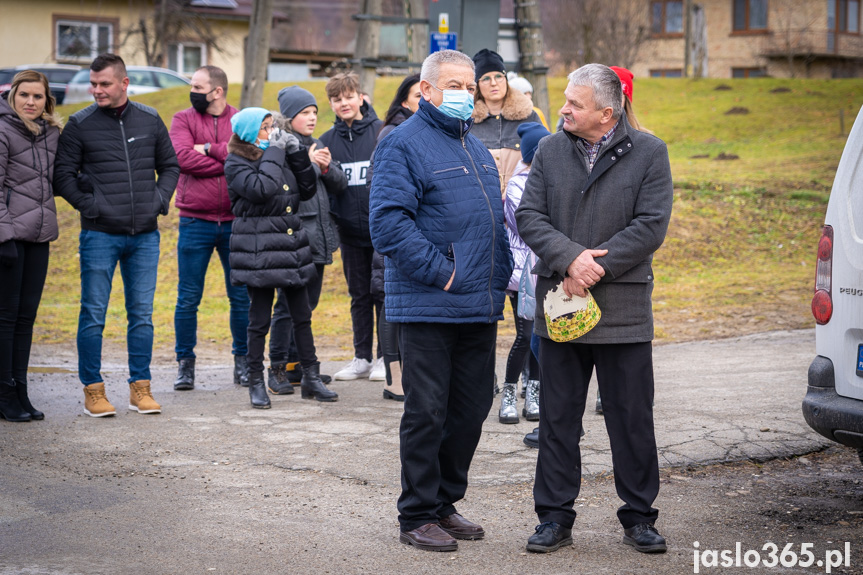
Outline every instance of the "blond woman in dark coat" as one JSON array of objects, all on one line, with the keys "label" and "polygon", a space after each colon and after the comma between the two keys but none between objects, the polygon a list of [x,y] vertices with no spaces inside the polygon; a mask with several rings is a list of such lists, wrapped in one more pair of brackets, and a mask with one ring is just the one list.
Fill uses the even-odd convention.
[{"label": "blond woman in dark coat", "polygon": [[10,90],[0,96],[0,278],[0,411],[0,417],[9,421],[44,420],[44,414],[33,407],[28,397],[27,373],[34,324],[48,268],[49,243],[58,237],[56,210],[51,184],[61,122],[54,112],[55,101],[50,91],[47,78],[39,72],[28,70],[16,73]]}]

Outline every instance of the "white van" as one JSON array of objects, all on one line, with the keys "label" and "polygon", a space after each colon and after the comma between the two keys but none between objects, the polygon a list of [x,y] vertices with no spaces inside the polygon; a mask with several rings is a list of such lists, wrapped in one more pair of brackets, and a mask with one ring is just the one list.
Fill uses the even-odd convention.
[{"label": "white van", "polygon": [[861,109],[848,139],[837,170],[818,247],[814,296],[812,300],[812,311],[816,321],[816,356],[808,370],[808,389],[803,402],[803,414],[807,423],[820,434],[841,444],[856,448],[863,463],[863,109]]}]

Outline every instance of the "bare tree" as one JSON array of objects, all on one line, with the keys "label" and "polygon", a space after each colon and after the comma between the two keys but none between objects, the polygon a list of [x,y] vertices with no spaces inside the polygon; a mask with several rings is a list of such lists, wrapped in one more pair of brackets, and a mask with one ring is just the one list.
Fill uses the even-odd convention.
[{"label": "bare tree", "polygon": [[188,9],[190,0],[155,0],[152,12],[142,11],[141,16],[136,22],[122,31],[121,46],[137,45],[144,55],[148,65],[165,67],[168,62],[168,48],[171,44],[191,38],[198,39],[210,48],[220,52],[222,51],[218,35],[213,31],[209,19]]},{"label": "bare tree", "polygon": [[763,54],[784,59],[788,68],[789,77],[794,78],[797,74],[794,60],[800,60],[805,65],[810,63],[816,51],[816,39],[814,29],[823,16],[809,0],[785,0],[771,4],[771,32],[763,49]]},{"label": "bare tree", "polygon": [[593,62],[630,68],[637,62],[640,48],[649,37],[650,32],[646,4],[639,0],[553,0],[541,3],[543,29],[547,46],[559,54],[565,67],[571,69],[584,64]]}]

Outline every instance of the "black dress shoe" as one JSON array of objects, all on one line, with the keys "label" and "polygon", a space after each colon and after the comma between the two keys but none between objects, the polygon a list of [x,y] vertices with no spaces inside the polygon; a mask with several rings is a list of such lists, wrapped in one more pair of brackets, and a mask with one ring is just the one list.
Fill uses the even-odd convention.
[{"label": "black dress shoe", "polygon": [[523,439],[523,443],[527,446],[533,448],[539,448],[539,429],[537,426],[533,431],[525,435]]},{"label": "black dress shoe", "polygon": [[664,553],[667,549],[666,541],[658,532],[652,523],[641,523],[624,531],[623,543],[632,546],[638,551],[644,553]]},{"label": "black dress shoe", "polygon": [[563,528],[560,524],[553,522],[545,522],[535,527],[535,534],[530,537],[526,547],[528,551],[544,553],[556,551],[561,547],[572,544],[571,528]]},{"label": "black dress shoe", "polygon": [[437,523],[429,523],[410,531],[401,531],[399,539],[401,543],[411,545],[425,551],[456,551],[458,547],[457,541],[441,529]]},{"label": "black dress shoe", "polygon": [[484,529],[479,525],[469,521],[456,512],[450,515],[439,519],[439,525],[441,529],[456,539],[467,540],[478,540],[484,537]]},{"label": "black dress shoe", "polygon": [[[527,446],[533,448],[539,448],[539,429],[537,426],[533,431],[525,435],[523,439],[523,443]],[[583,437],[585,436],[585,432],[582,426],[580,432],[580,436]]]}]

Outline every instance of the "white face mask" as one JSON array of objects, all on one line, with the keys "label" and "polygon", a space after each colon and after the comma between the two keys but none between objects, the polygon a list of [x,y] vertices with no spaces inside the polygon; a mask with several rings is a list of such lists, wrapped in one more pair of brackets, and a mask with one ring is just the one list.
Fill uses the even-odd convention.
[{"label": "white face mask", "polygon": [[433,88],[443,93],[443,100],[440,106],[437,107],[441,112],[451,117],[465,121],[470,118],[474,109],[474,97],[466,90],[456,90],[448,89],[442,90],[432,85]]}]

